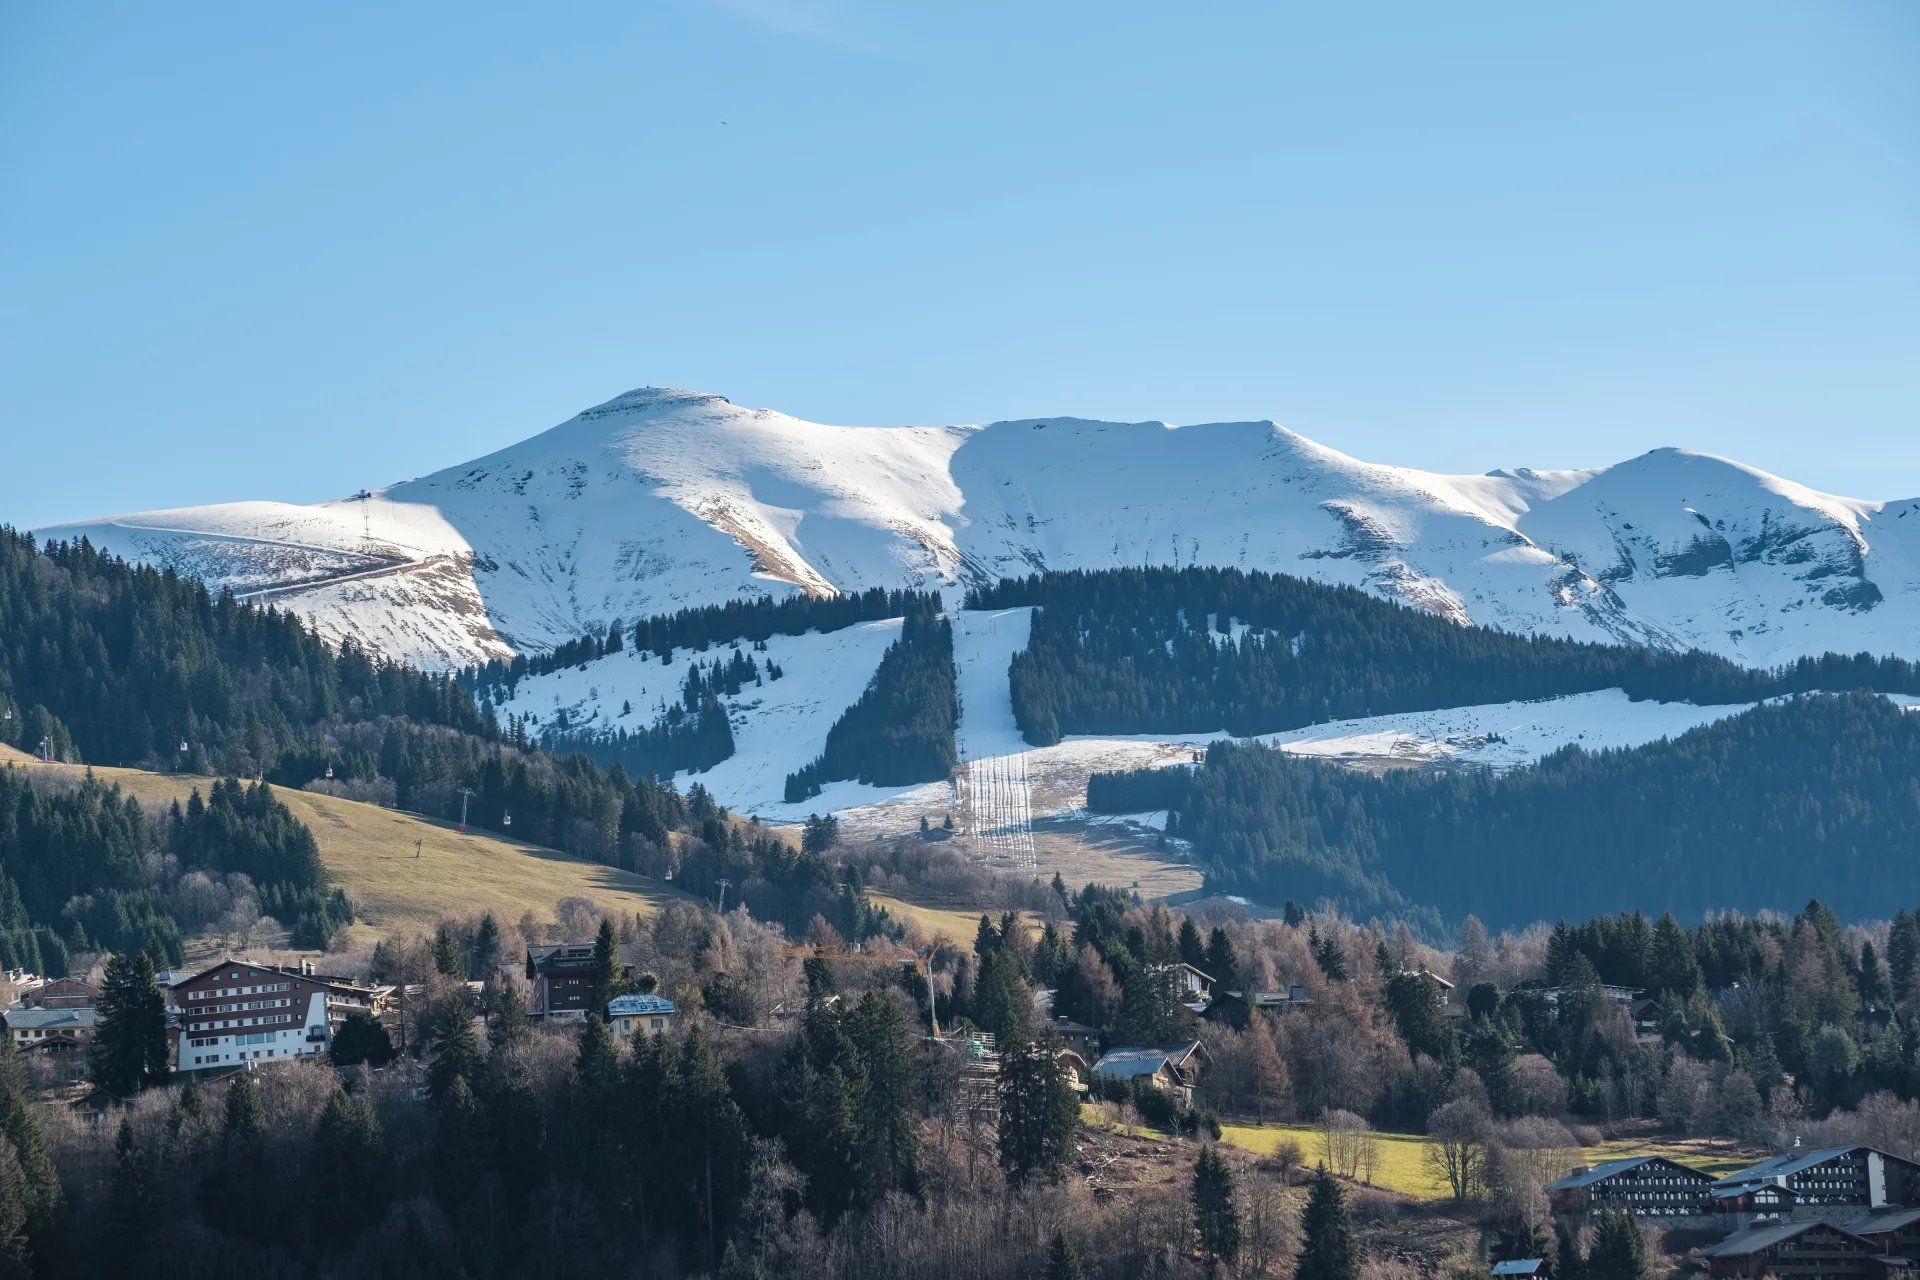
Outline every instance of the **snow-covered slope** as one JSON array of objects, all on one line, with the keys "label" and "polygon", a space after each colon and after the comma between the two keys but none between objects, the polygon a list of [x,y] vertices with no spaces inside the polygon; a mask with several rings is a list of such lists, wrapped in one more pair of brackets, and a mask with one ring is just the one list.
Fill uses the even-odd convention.
[{"label": "snow-covered slope", "polygon": [[1920,653],[1920,499],[1888,504],[1833,497],[1717,457],[1663,449],[1606,469],[1449,476],[1358,461],[1265,421],[1173,427],[1049,418],[952,427],[847,427],[816,424],[690,392],[644,389],[618,397],[515,447],[368,496],[305,507],[260,501],[130,515],[43,530],[47,536],[75,536],[300,610],[328,633],[433,666],[545,647],[608,622],[749,594],[911,585],[958,586],[1034,570],[1148,564],[1234,564],[1353,584],[1463,622],[1667,646],[1698,645],[1757,665],[1829,650]]}]

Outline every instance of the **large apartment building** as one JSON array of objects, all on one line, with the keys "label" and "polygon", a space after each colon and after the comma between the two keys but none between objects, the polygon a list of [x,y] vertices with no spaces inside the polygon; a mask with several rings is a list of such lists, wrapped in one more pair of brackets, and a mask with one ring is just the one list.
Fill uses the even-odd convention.
[{"label": "large apartment building", "polygon": [[310,962],[295,966],[270,966],[229,958],[176,984],[170,1001],[179,1008],[178,1070],[194,1071],[317,1056],[328,1051],[334,1031],[350,1012],[373,1013],[374,990],[343,979],[315,974]]}]

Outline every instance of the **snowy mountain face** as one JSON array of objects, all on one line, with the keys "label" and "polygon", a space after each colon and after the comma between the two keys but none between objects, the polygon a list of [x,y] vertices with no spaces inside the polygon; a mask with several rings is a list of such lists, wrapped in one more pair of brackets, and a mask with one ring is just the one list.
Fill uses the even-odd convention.
[{"label": "snowy mountain face", "polygon": [[1717,457],[1663,449],[1606,469],[1449,476],[1358,461],[1265,421],[1173,427],[1048,418],[951,427],[843,427],[817,424],[695,393],[643,388],[490,456],[356,498],[308,506],[246,502],[129,515],[39,530],[45,537],[74,537],[299,611],[327,634],[432,667],[542,649],[608,623],[748,595],[906,586],[955,588],[1028,572],[1151,564],[1240,566],[1345,583],[1466,623],[1668,647],[1698,646],[1757,666],[1830,650],[1920,655],[1920,500],[1886,504],[1834,497]]}]

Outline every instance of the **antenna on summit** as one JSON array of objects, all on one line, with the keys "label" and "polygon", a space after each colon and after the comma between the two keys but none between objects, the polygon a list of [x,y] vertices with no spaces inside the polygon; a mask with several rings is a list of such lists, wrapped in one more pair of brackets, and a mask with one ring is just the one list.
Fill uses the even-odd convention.
[{"label": "antenna on summit", "polygon": [[363,488],[353,495],[351,500],[358,502],[362,506],[363,522],[363,540],[371,544],[369,503],[373,495],[370,490]]}]

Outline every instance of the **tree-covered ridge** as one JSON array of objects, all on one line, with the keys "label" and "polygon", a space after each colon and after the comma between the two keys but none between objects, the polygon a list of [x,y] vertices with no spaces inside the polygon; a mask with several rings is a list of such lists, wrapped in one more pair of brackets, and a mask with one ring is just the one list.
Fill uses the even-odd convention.
[{"label": "tree-covered ridge", "polygon": [[354,915],[343,893],[330,885],[311,833],[262,785],[214,779],[205,797],[195,788],[186,804],[151,818],[134,799],[91,777],[67,793],[34,786],[22,769],[0,769],[0,946],[6,964],[64,973],[69,953],[101,947],[124,952],[145,951],[163,963],[180,963],[182,934],[204,921],[178,918],[191,896],[178,893],[182,877],[198,873],[218,880],[228,895],[236,890],[236,875],[256,897],[259,910],[290,928],[296,946],[319,947]]},{"label": "tree-covered ridge", "polygon": [[1010,665],[1015,718],[1029,743],[1046,746],[1069,734],[1273,732],[1329,720],[1565,695],[1618,687],[1634,698],[1714,703],[1750,702],[1785,693],[1870,688],[1886,692],[1920,692],[1920,667],[1901,659],[1830,655],[1762,673],[1701,652],[1670,653],[1465,626],[1364,593],[1278,574],[1218,568],[1134,568],[1036,575],[977,590],[967,597],[970,609],[1035,605],[1030,645]]},{"label": "tree-covered ridge", "polygon": [[864,693],[829,729],[822,755],[786,779],[785,798],[790,804],[818,795],[826,782],[855,778],[876,785],[900,785],[945,779],[958,759],[955,738],[959,710],[955,678],[951,624],[928,599],[904,614],[901,637],[888,648]]},{"label": "tree-covered ridge", "polygon": [[46,739],[58,759],[250,774],[275,768],[282,754],[313,726],[396,715],[473,734],[491,731],[474,704],[453,682],[370,656],[350,642],[332,650],[293,615],[268,608],[249,607],[168,572],[130,565],[83,542],[36,545],[31,538],[0,527],[0,739],[32,752]]},{"label": "tree-covered ridge", "polygon": [[1330,896],[1364,910],[1431,909],[1452,920],[1474,913],[1499,924],[1641,906],[1694,919],[1709,911],[1783,909],[1817,895],[1847,916],[1870,917],[1887,903],[1920,899],[1920,869],[1902,855],[1920,828],[1920,718],[1880,696],[1806,696],[1772,704],[1639,748],[1593,752],[1571,747],[1513,772],[1404,770],[1371,775],[1249,744],[1215,743],[1199,768],[1096,775],[1089,784],[1089,807],[1103,812],[1173,809],[1169,832],[1191,842],[1214,888],[1277,902]]},{"label": "tree-covered ridge", "polygon": [[864,591],[830,596],[761,597],[687,609],[639,620],[629,630],[617,619],[603,632],[581,636],[544,654],[518,655],[510,660],[496,660],[460,673],[460,681],[484,699],[511,690],[522,679],[578,666],[631,646],[669,661],[675,649],[686,648],[701,652],[716,644],[742,641],[760,643],[775,635],[799,635],[810,631],[831,632],[862,622],[901,616],[938,599],[929,593],[873,588]]},{"label": "tree-covered ridge", "polygon": [[[100,763],[255,776],[283,787],[317,786],[339,794],[477,826],[647,874],[680,869],[679,885],[710,894],[718,877],[752,887],[756,912],[801,931],[816,911],[849,937],[892,927],[818,855],[804,855],[767,833],[738,824],[697,787],[685,797],[668,783],[574,755],[562,760],[528,740],[522,725],[503,733],[455,682],[367,656],[349,643],[335,652],[291,614],[239,603],[172,575],[130,565],[81,543],[36,548],[31,539],[0,528],[0,740],[33,747],[46,735],[60,756]],[[110,878],[72,886],[74,894],[92,889],[103,937],[124,937],[161,913]],[[17,881],[61,872],[38,864],[66,846],[18,847],[0,839],[0,861]],[[114,821],[101,801],[69,839],[91,839],[86,823]],[[281,909],[326,921],[321,902],[282,902]],[[135,841],[108,840],[115,858]]]}]

